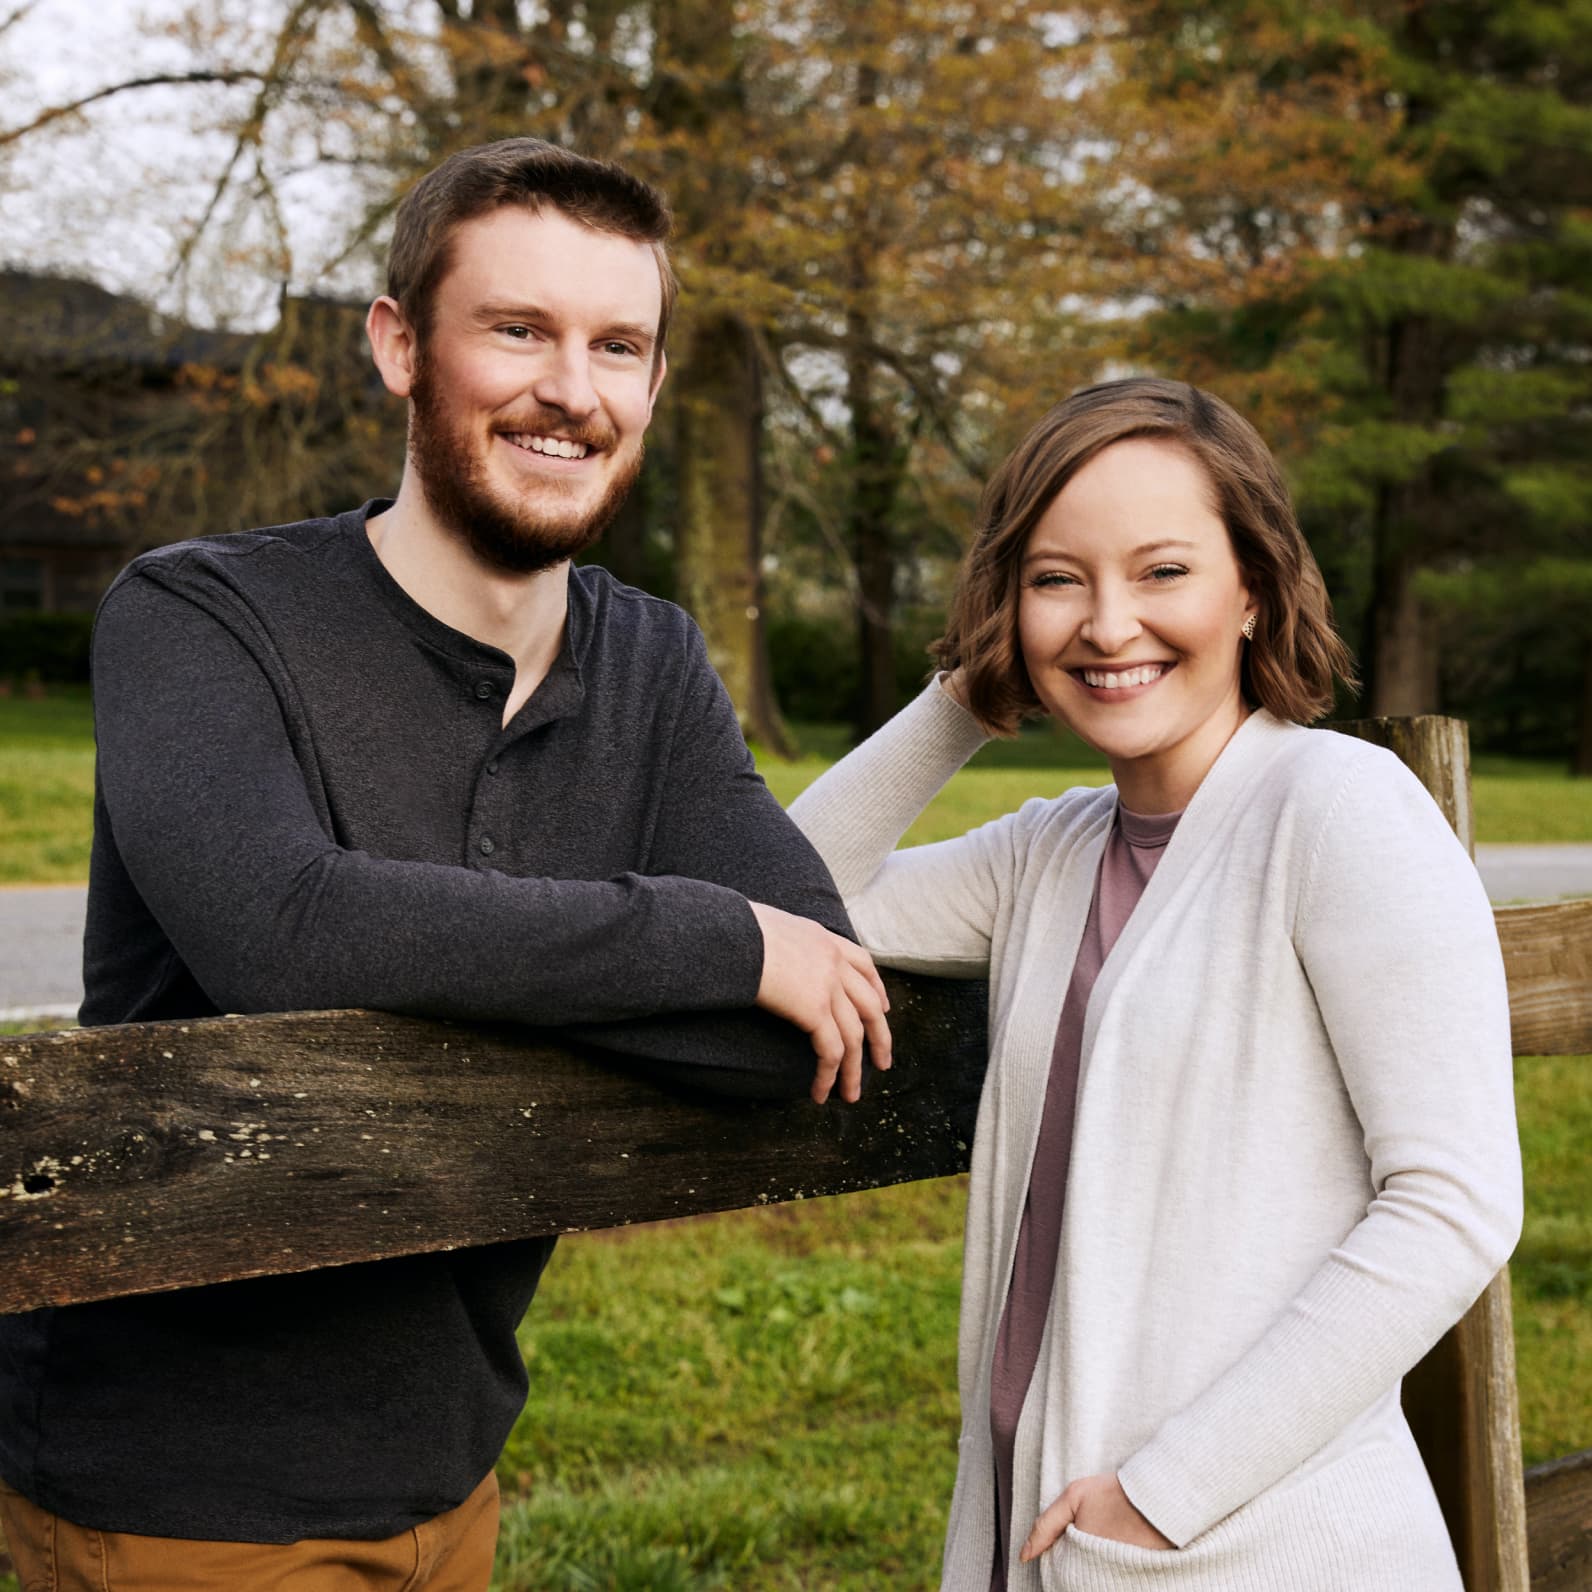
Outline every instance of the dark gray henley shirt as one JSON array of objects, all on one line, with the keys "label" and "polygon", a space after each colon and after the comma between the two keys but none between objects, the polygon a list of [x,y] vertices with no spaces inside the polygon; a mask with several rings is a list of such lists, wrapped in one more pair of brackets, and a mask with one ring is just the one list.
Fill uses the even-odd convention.
[{"label": "dark gray henley shirt", "polygon": [[[805,1035],[751,1007],[761,975],[762,944],[749,896],[851,932],[828,873],[759,779],[697,629],[679,608],[622,586],[597,567],[571,570],[566,643],[548,677],[505,729],[500,721],[515,669],[508,655],[445,626],[404,593],[376,558],[364,527],[382,501],[330,519],[172,545],[135,560],[105,596],[93,641],[98,784],[85,951],[85,1025],[238,1013],[353,1007],[564,1026],[684,1080],[738,1093],[801,1094],[814,1065]],[[388,1536],[457,1505],[492,1467],[528,1388],[514,1333],[553,1247],[543,1238],[0,1318],[0,1477],[42,1507],[88,1527],[153,1535],[255,1541]]]}]

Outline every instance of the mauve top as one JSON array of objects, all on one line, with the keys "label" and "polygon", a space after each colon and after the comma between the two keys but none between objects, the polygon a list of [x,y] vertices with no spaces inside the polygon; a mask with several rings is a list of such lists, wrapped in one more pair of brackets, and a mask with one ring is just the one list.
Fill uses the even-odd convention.
[{"label": "mauve top", "polygon": [[1155,870],[1181,815],[1140,815],[1119,806],[1102,858],[1092,902],[1060,1017],[1006,1305],[1000,1322],[991,1372],[991,1426],[996,1464],[997,1516],[1001,1528],[991,1580],[991,1592],[1006,1592],[1011,1530],[1012,1464],[1017,1428],[1037,1360],[1053,1293],[1071,1144],[1083,1029],[1089,997],[1099,972]]}]

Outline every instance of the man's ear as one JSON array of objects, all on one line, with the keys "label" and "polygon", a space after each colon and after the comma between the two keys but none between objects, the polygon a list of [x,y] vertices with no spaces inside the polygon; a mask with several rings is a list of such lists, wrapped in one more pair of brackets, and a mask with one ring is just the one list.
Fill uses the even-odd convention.
[{"label": "man's ear", "polygon": [[367,315],[366,330],[374,362],[388,391],[397,397],[406,399],[411,395],[418,359],[417,339],[396,301],[384,294],[373,302]]},{"label": "man's ear", "polygon": [[660,349],[655,370],[652,377],[651,387],[648,403],[648,415],[649,421],[664,379],[667,373],[667,358],[665,353]]}]

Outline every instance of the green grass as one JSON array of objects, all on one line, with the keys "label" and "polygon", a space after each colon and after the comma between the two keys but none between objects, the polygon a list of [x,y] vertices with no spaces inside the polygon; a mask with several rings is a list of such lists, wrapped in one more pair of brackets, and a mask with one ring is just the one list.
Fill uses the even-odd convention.
[{"label": "green grass", "polygon": [[94,754],[91,710],[86,688],[57,690],[42,700],[0,697],[0,829],[0,884],[82,882],[87,876],[92,824]]},{"label": "green grass", "polygon": [[[0,699],[0,885],[86,881],[92,825],[93,773],[92,717],[86,688],[56,690],[43,700]],[[1077,784],[1100,785],[1110,780],[1102,759],[1073,737],[1036,724],[1015,741],[990,743],[942,792],[906,834],[907,844],[949,838],[1018,806],[1032,795],[1049,796]],[[1479,755],[1472,770],[1479,842],[1592,843],[1592,784],[1571,779],[1561,767],[1540,761]],[[845,730],[835,725],[798,726],[801,755],[790,762],[764,757],[760,765],[773,792],[786,805],[846,749]]]},{"label": "green grass", "polygon": [[1516,1062],[1516,1089],[1526,1180],[1526,1217],[1523,1235],[1511,1268],[1524,1457],[1527,1465],[1592,1446],[1592,1157],[1592,1056],[1522,1058]]}]

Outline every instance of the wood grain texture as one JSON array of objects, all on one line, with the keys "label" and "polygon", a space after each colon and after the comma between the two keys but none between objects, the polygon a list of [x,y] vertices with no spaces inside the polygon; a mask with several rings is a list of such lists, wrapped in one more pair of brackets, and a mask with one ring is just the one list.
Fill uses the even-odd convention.
[{"label": "wood grain texture", "polygon": [[897,1062],[891,1073],[871,1077],[861,1104],[728,1100],[656,1086],[637,1068],[523,1029],[462,1027],[363,1011],[109,1027],[0,1041],[0,1312],[714,1211],[880,1186],[965,1170],[985,1058],[985,987],[888,974]]},{"label": "wood grain texture", "polygon": [[1524,1479],[1528,1521],[1531,1592],[1588,1592],[1592,1587],[1592,1448],[1528,1470]]},{"label": "wood grain texture", "polygon": [[1547,904],[1497,908],[1495,914],[1508,977],[1513,1049],[1519,1055],[1592,1054],[1592,899]]},{"label": "wood grain texture", "polygon": [[[1527,1592],[1530,1579],[1508,1268],[1495,1277],[1473,1307],[1404,1381],[1404,1409],[1428,1469],[1453,1540],[1467,1592]],[[1469,770],[1468,728],[1462,720],[1423,715],[1415,718],[1361,720],[1331,727],[1393,750],[1428,788],[1466,848],[1474,855],[1474,833]]]}]

